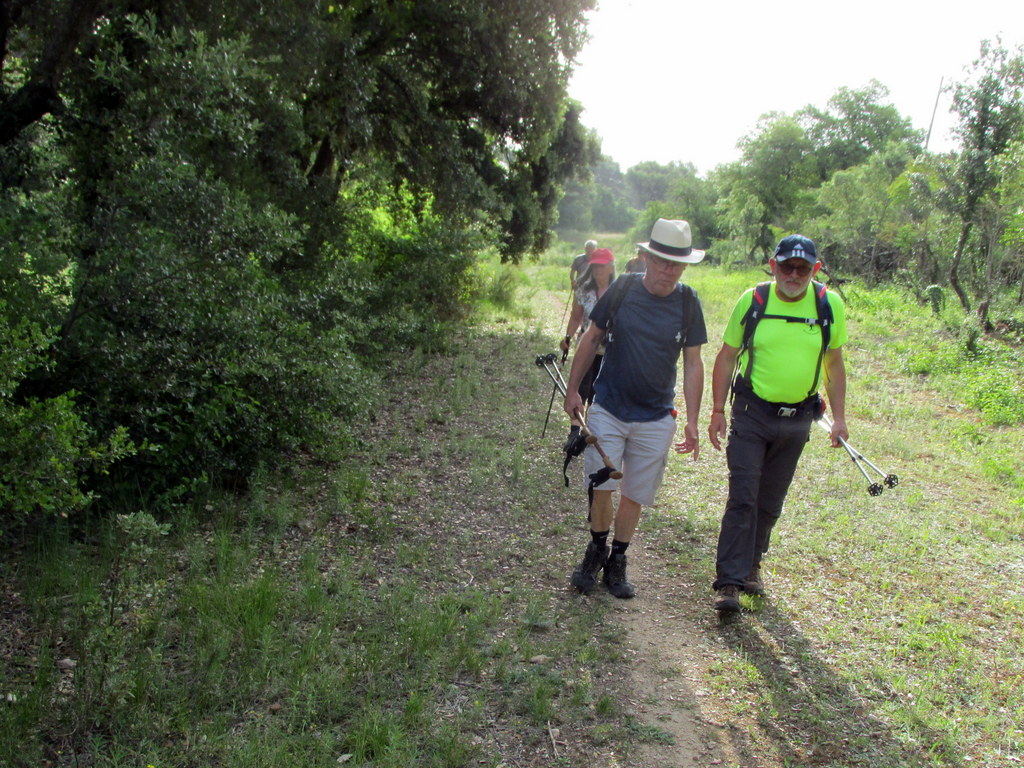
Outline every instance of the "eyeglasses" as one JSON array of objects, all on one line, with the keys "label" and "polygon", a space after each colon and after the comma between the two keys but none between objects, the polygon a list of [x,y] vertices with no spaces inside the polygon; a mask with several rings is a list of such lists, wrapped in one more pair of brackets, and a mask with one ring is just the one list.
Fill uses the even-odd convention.
[{"label": "eyeglasses", "polygon": [[805,277],[811,273],[813,266],[802,260],[798,265],[787,260],[781,262],[777,261],[776,264],[783,274],[789,275],[795,273],[801,277]]},{"label": "eyeglasses", "polygon": [[646,253],[646,262],[648,266],[654,266],[663,271],[668,271],[681,268],[685,269],[686,263],[665,259],[650,253]]}]

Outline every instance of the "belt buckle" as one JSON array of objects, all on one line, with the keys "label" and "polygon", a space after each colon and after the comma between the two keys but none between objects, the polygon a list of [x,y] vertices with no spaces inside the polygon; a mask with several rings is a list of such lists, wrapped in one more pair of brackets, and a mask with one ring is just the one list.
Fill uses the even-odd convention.
[{"label": "belt buckle", "polygon": [[798,409],[794,407],[780,407],[777,412],[778,417],[789,418],[793,417],[798,413]]}]

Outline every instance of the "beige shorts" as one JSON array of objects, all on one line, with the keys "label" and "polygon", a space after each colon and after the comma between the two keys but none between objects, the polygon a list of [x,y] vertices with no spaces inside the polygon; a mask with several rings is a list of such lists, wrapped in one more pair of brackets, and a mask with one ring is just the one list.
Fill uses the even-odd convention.
[{"label": "beige shorts", "polygon": [[[670,415],[654,421],[634,422],[622,422],[596,403],[588,410],[587,425],[591,432],[598,437],[601,446],[617,469],[624,473],[620,480],[609,479],[594,489],[601,491],[619,490],[622,494],[643,506],[652,506],[657,491],[662,482],[676,428],[676,419]],[[600,470],[606,464],[592,444],[584,451],[584,488],[589,485],[589,475]]]}]

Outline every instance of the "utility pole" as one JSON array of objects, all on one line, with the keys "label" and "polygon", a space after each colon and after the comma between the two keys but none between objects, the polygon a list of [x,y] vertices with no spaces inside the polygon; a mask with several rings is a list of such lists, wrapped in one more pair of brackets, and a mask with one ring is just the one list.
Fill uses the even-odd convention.
[{"label": "utility pole", "polygon": [[925,151],[927,151],[929,144],[933,126],[934,124],[935,116],[943,88],[943,84],[944,76],[940,76],[940,81],[927,133],[924,148]]}]

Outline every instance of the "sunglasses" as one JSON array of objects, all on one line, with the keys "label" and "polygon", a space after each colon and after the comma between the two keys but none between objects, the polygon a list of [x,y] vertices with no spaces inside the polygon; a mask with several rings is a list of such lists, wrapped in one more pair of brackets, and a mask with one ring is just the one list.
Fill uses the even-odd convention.
[{"label": "sunglasses", "polygon": [[776,261],[776,266],[780,269],[783,274],[788,275],[795,273],[801,277],[805,277],[811,273],[813,266],[802,260],[799,264],[793,263],[789,260],[781,262]]}]

